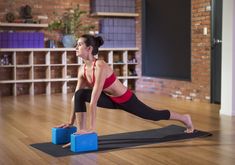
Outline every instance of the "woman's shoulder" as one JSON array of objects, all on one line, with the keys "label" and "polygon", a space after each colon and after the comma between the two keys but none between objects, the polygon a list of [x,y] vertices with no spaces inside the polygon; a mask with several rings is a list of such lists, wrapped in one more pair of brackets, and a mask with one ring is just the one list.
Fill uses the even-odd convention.
[{"label": "woman's shoulder", "polygon": [[109,75],[112,71],[113,72],[112,68],[110,67],[108,63],[107,63],[103,60],[97,60],[96,65],[97,69],[104,73],[105,71],[105,74]]},{"label": "woman's shoulder", "polygon": [[103,60],[98,59],[96,62],[96,66],[100,68],[103,68],[108,67],[108,64]]}]

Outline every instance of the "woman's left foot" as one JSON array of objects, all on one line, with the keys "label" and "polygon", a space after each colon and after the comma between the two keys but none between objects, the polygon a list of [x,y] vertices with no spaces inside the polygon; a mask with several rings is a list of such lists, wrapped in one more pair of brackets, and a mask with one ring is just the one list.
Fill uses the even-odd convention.
[{"label": "woman's left foot", "polygon": [[191,116],[187,114],[185,115],[184,116],[184,122],[187,128],[184,132],[187,133],[193,133],[194,131],[194,127],[192,123]]}]

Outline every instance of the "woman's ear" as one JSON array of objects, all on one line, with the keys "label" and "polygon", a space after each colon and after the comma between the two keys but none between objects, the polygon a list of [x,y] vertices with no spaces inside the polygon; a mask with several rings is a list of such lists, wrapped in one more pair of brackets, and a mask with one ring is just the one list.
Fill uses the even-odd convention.
[{"label": "woman's ear", "polygon": [[91,52],[92,54],[93,48],[92,46],[88,46],[87,48],[90,54]]}]

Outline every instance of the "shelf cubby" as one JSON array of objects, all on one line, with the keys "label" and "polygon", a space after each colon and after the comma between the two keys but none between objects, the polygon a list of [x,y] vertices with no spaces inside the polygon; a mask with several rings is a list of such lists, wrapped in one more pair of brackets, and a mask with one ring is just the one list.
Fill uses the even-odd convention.
[{"label": "shelf cubby", "polygon": [[63,77],[63,66],[51,66],[50,72],[51,78],[52,79],[62,79]]},{"label": "shelf cubby", "polygon": [[14,67],[10,67],[5,65],[4,66],[0,66],[0,73],[1,77],[0,75],[0,81],[3,80],[3,81],[6,80],[13,80],[14,78]]},{"label": "shelf cubby", "polygon": [[34,79],[47,79],[48,77],[48,73],[47,75],[48,69],[48,67],[46,66],[34,66]]},{"label": "shelf cubby", "polygon": [[62,52],[56,51],[51,51],[50,54],[50,64],[62,64]]},{"label": "shelf cubby", "polygon": [[123,55],[123,51],[113,51],[113,64],[122,63],[124,63]]},{"label": "shelf cubby", "polygon": [[129,63],[128,68],[128,76],[137,76],[136,67],[136,66],[131,64],[131,66]]},{"label": "shelf cubby", "polygon": [[0,52],[0,63],[1,67],[4,66],[13,66],[14,64],[14,53],[12,52]]},{"label": "shelf cubby", "polygon": [[24,66],[18,67],[20,66],[16,67],[16,80],[32,80],[32,68],[30,67]]},{"label": "shelf cubby", "polygon": [[47,58],[46,60],[47,54],[46,50],[45,52],[43,51],[37,51],[39,52],[34,52],[33,55],[33,64],[36,65],[43,66],[41,65],[46,65],[47,63]]},{"label": "shelf cubby", "polygon": [[29,95],[30,93],[31,85],[33,84],[29,83],[25,83],[21,82],[23,83],[16,83],[16,95]]},{"label": "shelf cubby", "polygon": [[35,82],[34,85],[34,93],[35,95],[40,94],[46,94],[46,90],[47,88],[48,82]]},{"label": "shelf cubby", "polygon": [[63,82],[59,81],[55,82],[51,82],[51,94],[56,93],[62,93],[63,89],[62,91],[63,87]]},{"label": "shelf cubby", "polygon": [[133,51],[129,51],[128,54],[127,60],[128,64],[137,64],[136,54],[135,53],[137,52]]},{"label": "shelf cubby", "polygon": [[16,56],[16,65],[31,65],[32,63],[31,59],[32,61],[32,52],[18,52]]},{"label": "shelf cubby", "polygon": [[14,88],[14,84],[10,83],[6,83],[8,84],[0,84],[0,97],[3,96],[12,96],[14,94],[13,89]]}]

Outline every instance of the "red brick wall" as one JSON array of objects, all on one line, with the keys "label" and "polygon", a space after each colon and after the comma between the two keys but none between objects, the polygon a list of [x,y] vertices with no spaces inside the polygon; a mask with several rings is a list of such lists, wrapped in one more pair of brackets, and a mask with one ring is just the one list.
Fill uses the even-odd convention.
[{"label": "red brick wall", "polygon": [[[191,82],[165,79],[148,77],[142,77],[137,81],[136,86],[138,91],[157,92],[168,95],[175,98],[206,102],[210,101],[210,63],[211,59],[210,54],[211,56],[210,46],[211,48],[210,41],[210,19],[211,19],[210,15],[210,11],[206,10],[206,6],[210,6],[210,0],[192,0],[192,42],[191,71]],[[141,31],[139,27],[137,29],[137,43],[140,44],[141,42]],[[208,30],[208,35],[203,35],[203,29],[205,26]],[[139,0],[137,0],[137,11],[140,11],[140,4]],[[138,66],[138,72],[141,76],[141,69],[139,64]],[[139,55],[138,61],[141,61],[141,55]]]}]

